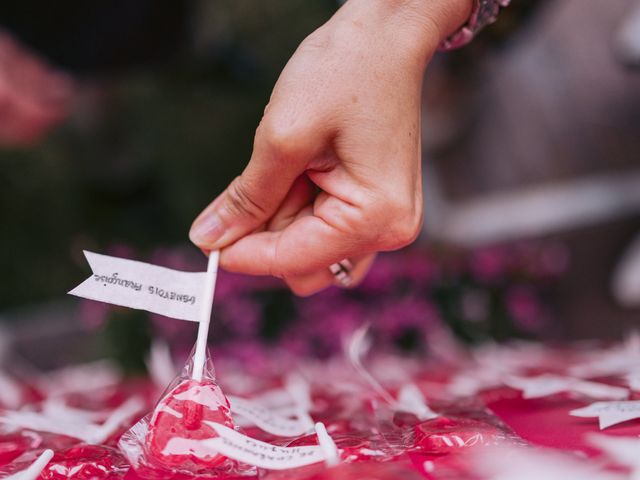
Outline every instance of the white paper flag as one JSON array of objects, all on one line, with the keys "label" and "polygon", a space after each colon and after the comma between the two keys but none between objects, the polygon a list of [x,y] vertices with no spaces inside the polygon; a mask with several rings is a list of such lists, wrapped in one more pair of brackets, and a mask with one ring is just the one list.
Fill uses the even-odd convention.
[{"label": "white paper flag", "polygon": [[222,425],[211,422],[204,422],[214,429],[219,436],[214,438],[201,441],[208,447],[226,456],[241,462],[261,468],[276,470],[284,470],[308,465],[324,461],[325,457],[323,449],[318,446],[281,447],[254,439]]},{"label": "white paper flag", "polygon": [[26,410],[7,410],[0,412],[0,424],[24,429],[57,434],[73,437],[81,440],[89,444],[101,444],[117,431],[120,426],[141,412],[144,408],[144,401],[138,397],[132,397],[111,412],[102,424],[94,423],[90,418],[91,412],[68,408],[58,405],[57,410],[52,410],[50,406],[44,412],[38,412]]},{"label": "white paper flag", "polygon": [[521,377],[515,376],[509,377],[504,380],[505,385],[523,392],[523,398],[527,399],[540,398],[564,392],[573,392],[593,398],[598,399],[610,399],[621,400],[627,398],[629,393],[627,389],[597,382],[586,381],[570,377],[566,377],[552,374],[544,374],[534,377]]},{"label": "white paper flag", "polygon": [[585,407],[569,411],[570,415],[578,417],[587,418],[597,417],[599,421],[599,426],[601,430],[620,423],[640,418],[640,401],[636,400],[618,401],[596,402]]},{"label": "white paper flag", "polygon": [[600,434],[592,434],[587,436],[588,442],[597,447],[617,464],[628,467],[631,471],[630,480],[637,480],[640,476],[640,457],[637,455],[640,448],[640,440],[636,437],[617,437]]},{"label": "white paper flag", "polygon": [[479,449],[473,452],[471,458],[475,473],[488,480],[626,480],[630,480],[627,475],[602,470],[597,463],[586,462],[581,457],[564,452],[552,451],[531,447],[494,446]]},{"label": "white paper flag", "polygon": [[131,260],[108,256],[85,251],[85,255],[93,273],[89,278],[68,293],[80,297],[151,312],[178,319],[198,322],[201,311],[201,305],[206,272],[183,272]]},{"label": "white paper flag", "polygon": [[288,437],[292,437],[301,436],[311,432],[314,427],[313,422],[309,420],[307,416],[288,418],[264,407],[258,403],[244,398],[233,396],[228,396],[230,403],[230,408],[233,413],[244,417],[266,432],[270,433],[277,436]]},{"label": "white paper flag", "polygon": [[398,393],[398,410],[405,411],[411,413],[417,416],[420,420],[425,421],[440,416],[428,407],[425,397],[415,383],[410,383],[403,386]]}]

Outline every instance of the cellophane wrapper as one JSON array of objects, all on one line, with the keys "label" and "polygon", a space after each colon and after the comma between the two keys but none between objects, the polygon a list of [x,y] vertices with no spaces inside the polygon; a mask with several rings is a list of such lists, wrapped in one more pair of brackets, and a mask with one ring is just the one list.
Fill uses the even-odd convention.
[{"label": "cellophane wrapper", "polygon": [[[181,394],[190,394],[194,388],[202,394],[203,390],[210,398],[214,397],[219,404],[215,411],[211,410],[215,418],[207,418],[208,413],[200,413],[201,419],[210,420],[234,428],[228,401],[217,384],[214,367],[208,350],[202,380],[196,383],[192,378],[194,351],[192,351],[182,371],[166,389],[152,412],[146,415],[129,430],[122,435],[118,445],[139,478],[152,480],[169,479],[177,480],[193,478],[207,478],[228,479],[255,476],[257,469],[215,453],[203,455],[201,451],[194,454],[175,453],[170,452],[170,442],[160,451],[154,447],[161,433],[175,438],[169,438],[169,442],[181,439],[173,426],[167,432],[159,431],[168,428],[162,421],[168,418],[178,424],[187,423],[183,420],[187,412],[178,420],[173,420],[166,416],[166,412],[174,410],[171,402]],[[205,427],[210,434],[212,429]]]}]

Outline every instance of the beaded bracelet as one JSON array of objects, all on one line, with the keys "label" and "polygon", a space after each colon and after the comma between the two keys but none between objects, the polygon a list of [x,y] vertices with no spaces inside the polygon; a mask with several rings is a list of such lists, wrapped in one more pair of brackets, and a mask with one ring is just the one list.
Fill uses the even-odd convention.
[{"label": "beaded bracelet", "polygon": [[440,50],[452,50],[468,44],[478,32],[488,25],[496,21],[501,8],[506,7],[510,2],[510,0],[474,0],[474,7],[467,23],[441,43]]}]

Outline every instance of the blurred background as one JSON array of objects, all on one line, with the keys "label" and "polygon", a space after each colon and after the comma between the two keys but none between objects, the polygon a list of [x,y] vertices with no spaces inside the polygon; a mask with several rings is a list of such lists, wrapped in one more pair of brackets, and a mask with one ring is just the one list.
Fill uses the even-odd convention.
[{"label": "blurred background", "polygon": [[[562,341],[572,339],[614,339],[635,328],[640,318],[640,106],[640,3],[636,0],[518,0],[467,48],[437,55],[425,76],[423,126],[426,220],[423,234],[410,249],[382,255],[361,287],[348,291],[332,289],[307,299],[294,298],[278,280],[222,274],[218,282],[211,339],[216,356],[237,356],[253,369],[275,351],[324,358],[340,353],[342,338],[366,321],[391,351],[423,353],[446,346],[452,337],[467,343],[516,338]],[[43,369],[106,356],[117,358],[129,371],[140,371],[152,338],[165,338],[176,351],[189,351],[195,338],[195,325],[68,297],[65,293],[89,275],[83,249],[194,271],[205,269],[204,256],[188,243],[187,232],[193,219],[243,168],[250,156],[254,131],[278,74],[301,40],[331,17],[339,5],[333,0],[217,0],[68,1],[52,3],[26,0],[0,3],[0,269],[0,319],[4,349]]]}]

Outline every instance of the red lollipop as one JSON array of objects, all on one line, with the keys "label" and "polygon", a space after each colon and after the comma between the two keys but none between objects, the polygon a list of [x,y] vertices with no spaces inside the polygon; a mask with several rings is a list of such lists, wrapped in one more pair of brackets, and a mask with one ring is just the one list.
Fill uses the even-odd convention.
[{"label": "red lollipop", "polygon": [[[349,434],[344,434],[332,435],[332,438],[340,452],[342,461],[349,463],[367,461],[382,461],[389,460],[390,456],[389,454],[376,448],[374,439],[365,432],[359,432],[355,431]],[[313,434],[298,438],[290,442],[287,446],[292,447],[314,445],[318,445],[318,440],[317,435]]]},{"label": "red lollipop", "polygon": [[65,480],[71,478],[75,480],[114,480],[123,477],[128,469],[126,462],[119,451],[106,446],[90,445],[84,445],[76,446],[56,453],[51,461],[44,469],[39,478],[43,480]]},{"label": "red lollipop", "polygon": [[211,380],[206,379],[201,381],[189,380],[182,382],[167,394],[158,404],[151,419],[147,436],[147,446],[151,459],[162,466],[169,468],[181,467],[209,468],[220,465],[226,458],[214,451],[206,448],[200,441],[218,436],[215,430],[204,422],[212,422],[224,425],[230,428],[234,427],[228,401],[217,384]]},{"label": "red lollipop", "polygon": [[420,423],[414,427],[415,439],[415,444],[412,450],[435,454],[444,454],[464,448],[480,445],[493,445],[502,443],[507,437],[507,432],[497,426],[487,422],[473,418],[457,417],[439,417]]},{"label": "red lollipop", "polygon": [[12,433],[0,436],[0,466],[8,464],[28,450],[38,447],[42,442],[41,437],[34,433],[29,434],[21,433]]}]

